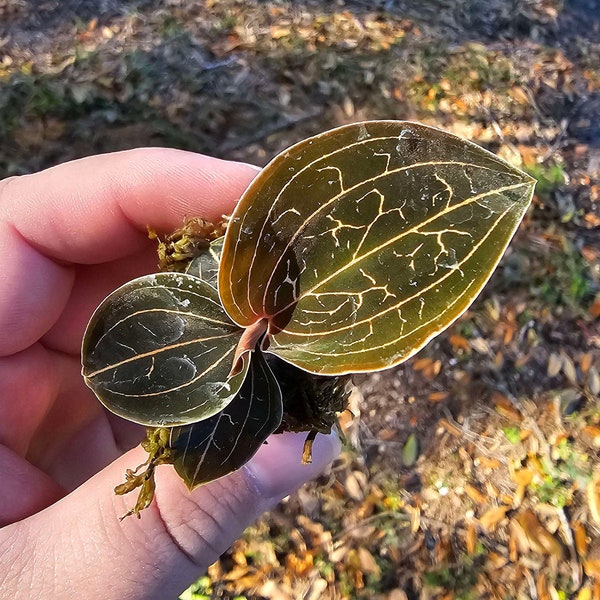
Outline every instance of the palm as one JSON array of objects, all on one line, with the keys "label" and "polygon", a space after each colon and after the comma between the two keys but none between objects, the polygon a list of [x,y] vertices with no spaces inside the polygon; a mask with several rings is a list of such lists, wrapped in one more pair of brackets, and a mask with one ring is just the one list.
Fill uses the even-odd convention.
[{"label": "palm", "polygon": [[[83,331],[94,309],[107,294],[129,279],[156,270],[155,243],[147,238],[147,225],[166,232],[179,226],[185,217],[202,215],[215,220],[228,211],[254,174],[253,168],[206,158],[207,171],[197,171],[198,158],[186,153],[156,149],[97,157],[63,165],[35,176],[4,181],[0,187],[0,250],[5,264],[0,274],[0,408],[0,466],[4,465],[3,491],[12,502],[8,515],[0,511],[0,522],[27,516],[78,486],[140,440],[144,429],[109,414],[86,387],[81,376],[80,350]],[[172,160],[165,168],[165,155]]]},{"label": "palm", "polygon": [[[27,411],[20,410],[13,418],[9,439],[3,440],[4,444],[28,460],[31,464],[49,475],[66,491],[70,491],[115,459],[124,451],[139,443],[144,429],[107,413],[84,383],[81,374],[80,349],[83,332],[94,307],[114,288],[133,277],[149,272],[154,268],[155,258],[149,243],[147,248],[130,256],[99,265],[73,267],[74,279],[72,291],[55,323],[47,333],[40,332],[40,339],[24,351],[12,357],[13,365],[18,363],[19,369],[12,369],[12,387],[14,396],[19,399],[18,405],[27,404]],[[48,503],[56,498],[48,497]],[[19,339],[13,341],[18,346]]]}]

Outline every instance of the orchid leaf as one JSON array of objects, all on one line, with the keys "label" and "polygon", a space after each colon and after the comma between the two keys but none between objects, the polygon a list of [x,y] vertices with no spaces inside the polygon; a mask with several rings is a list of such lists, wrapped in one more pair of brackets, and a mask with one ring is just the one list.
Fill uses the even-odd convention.
[{"label": "orchid leaf", "polygon": [[217,288],[217,283],[219,263],[222,253],[224,237],[220,237],[213,241],[207,249],[203,251],[196,257],[190,261],[185,271],[187,274],[195,276],[201,279],[213,287]]},{"label": "orchid leaf", "polygon": [[105,299],[92,316],[84,337],[82,352],[84,379],[104,405],[113,412],[132,421],[151,426],[171,426],[189,423],[210,417],[228,405],[242,385],[249,364],[249,356],[243,357],[240,367],[231,377],[236,347],[244,331],[233,324],[222,308],[215,288],[195,277],[180,273],[162,273],[138,278],[119,288]]},{"label": "orchid leaf", "polygon": [[440,130],[410,122],[378,121],[343,126],[303,141],[279,155],[255,178],[237,206],[226,233],[219,276],[219,292],[225,310],[238,325],[248,328],[262,321],[268,322],[267,350],[308,372],[333,375],[390,368],[411,356],[467,309],[490,277],[531,201],[535,180],[477,145]]},{"label": "orchid leaf", "polygon": [[276,379],[261,353],[255,353],[252,357],[250,368],[247,376],[235,399],[219,413],[200,422],[170,429],[168,447],[175,469],[190,489],[223,476],[243,466],[256,452],[270,434],[278,428],[281,422],[283,409],[281,392]]}]

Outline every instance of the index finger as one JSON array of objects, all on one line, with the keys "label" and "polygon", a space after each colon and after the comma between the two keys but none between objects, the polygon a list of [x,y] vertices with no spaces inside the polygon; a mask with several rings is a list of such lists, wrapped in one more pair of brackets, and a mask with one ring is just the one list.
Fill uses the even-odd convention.
[{"label": "index finger", "polygon": [[[3,265],[0,273],[0,356],[13,353],[29,346],[52,328],[63,312],[74,288],[76,264],[107,263],[107,269],[97,271],[97,275],[87,283],[83,305],[87,308],[99,285],[104,288],[111,283],[109,266],[111,262],[152,247],[147,235],[148,226],[160,231],[172,230],[181,225],[185,217],[201,216],[208,220],[218,220],[222,214],[230,212],[240,195],[257,172],[256,168],[178,150],[154,148],[129,151],[92,157],[60,165],[36,174],[0,181],[0,253]],[[75,293],[74,303],[81,302]]]},{"label": "index finger", "polygon": [[226,161],[184,151],[162,148],[146,148],[90,157],[62,164],[36,174],[8,179],[0,183],[0,221],[15,229],[28,244],[46,256],[63,262],[92,263],[108,261],[134,252],[146,242],[148,225],[160,231],[168,231],[180,226],[185,218],[199,216],[213,222],[231,211],[236,201],[257,172],[256,168],[245,164]]}]

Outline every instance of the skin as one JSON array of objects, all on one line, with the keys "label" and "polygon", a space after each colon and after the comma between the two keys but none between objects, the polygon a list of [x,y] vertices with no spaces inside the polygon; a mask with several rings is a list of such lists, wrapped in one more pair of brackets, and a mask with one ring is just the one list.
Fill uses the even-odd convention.
[{"label": "skin", "polygon": [[101,597],[107,600],[174,598],[193,581],[261,514],[321,471],[333,460],[340,448],[335,436],[318,436],[311,465],[300,464],[303,434],[275,435],[243,469],[189,493],[170,466],[158,467],[155,502],[137,519],[118,520],[135,502],[135,495],[115,496],[112,489],[124,480],[125,468],[133,468],[145,460],[145,453],[136,445],[142,437],[141,428],[107,413],[81,379],[80,342],[91,312],[109,292],[133,277],[156,271],[155,243],[147,238],[147,225],[159,232],[173,231],[186,217],[198,215],[212,221],[229,212],[257,171],[251,166],[169,149],[142,149],[80,159],[36,174],[0,181],[0,441],[0,587],[4,598],[47,598]]}]

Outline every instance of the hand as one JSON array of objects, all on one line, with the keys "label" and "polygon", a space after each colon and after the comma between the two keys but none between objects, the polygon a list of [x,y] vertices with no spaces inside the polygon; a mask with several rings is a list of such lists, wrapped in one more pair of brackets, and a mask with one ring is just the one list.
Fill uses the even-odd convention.
[{"label": "hand", "polygon": [[118,520],[135,502],[135,495],[115,496],[112,488],[122,481],[126,468],[134,468],[146,459],[140,447],[130,450],[142,439],[143,429],[107,413],[85,385],[80,374],[80,345],[85,326],[96,305],[111,291],[131,278],[156,270],[155,244],[147,239],[147,226],[166,233],[181,225],[185,217],[200,216],[213,221],[232,210],[235,202],[257,171],[252,167],[175,150],[143,149],[81,159],[29,176],[10,178],[0,183],[0,488],[0,587],[4,598],[47,597],[57,599],[85,596],[104,599],[174,598],[201,574],[261,513],[321,471],[332,460],[340,447],[334,436],[316,438],[312,465],[300,464],[303,435],[275,435],[243,469],[190,493],[169,465],[157,468],[156,500],[138,519]]}]

